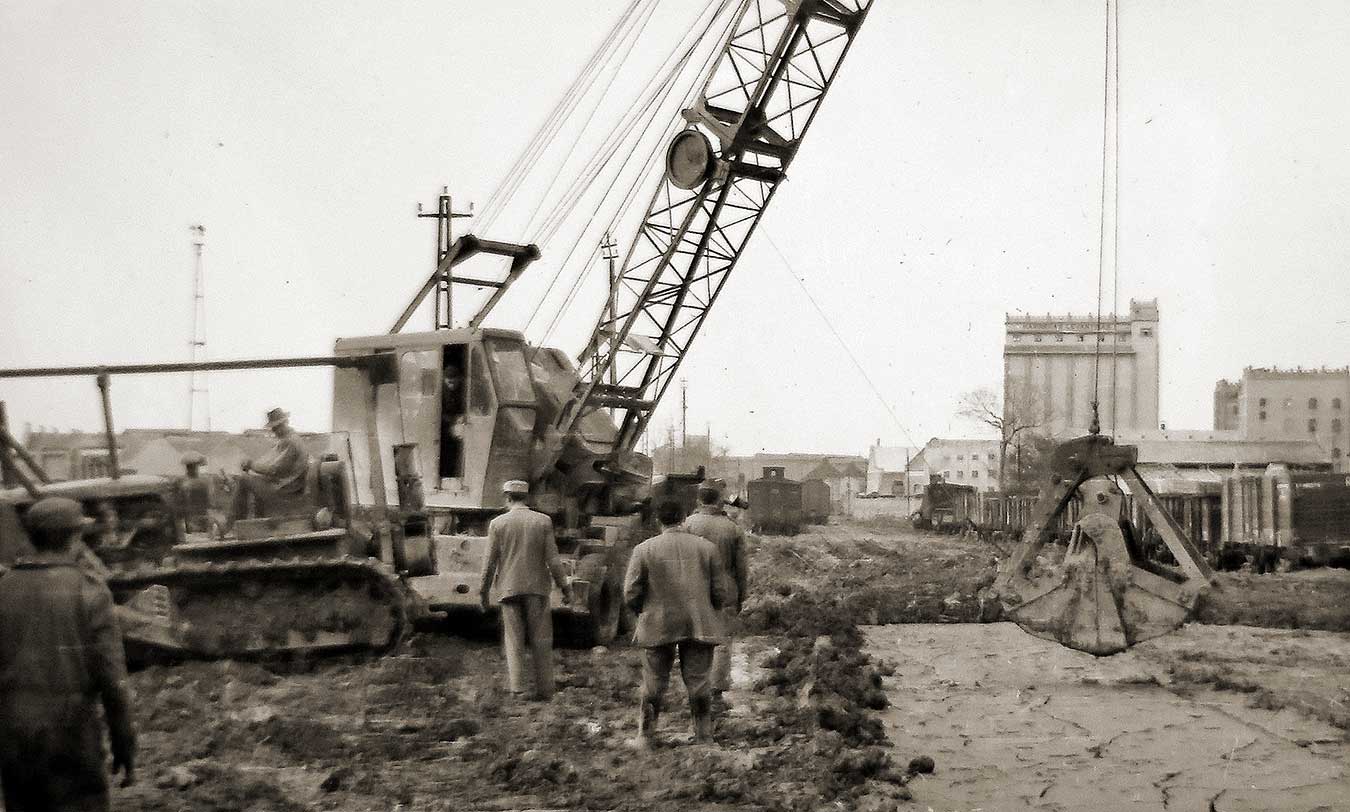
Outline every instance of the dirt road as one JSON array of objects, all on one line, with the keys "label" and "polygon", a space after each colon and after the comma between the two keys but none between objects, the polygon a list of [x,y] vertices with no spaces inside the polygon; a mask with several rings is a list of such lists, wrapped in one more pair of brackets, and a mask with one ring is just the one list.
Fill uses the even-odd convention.
[{"label": "dirt road", "polygon": [[[1170,671],[1186,652],[1234,652],[1229,629],[1191,625],[1172,637],[1138,646],[1123,654],[1099,659],[1029,636],[1010,623],[948,625],[919,624],[866,628],[869,653],[897,665],[885,688],[893,706],[882,715],[895,746],[934,757],[937,771],[910,782],[916,808],[945,812],[1014,812],[1018,810],[1216,810],[1334,810],[1350,808],[1350,750],[1343,731],[1293,710],[1252,707],[1243,691],[1194,689],[1192,682],[1177,683]],[[1315,646],[1333,658],[1350,655],[1350,638],[1325,632]],[[1307,632],[1260,630],[1265,639],[1284,637],[1294,647],[1307,640]],[[1328,677],[1345,689],[1349,680],[1344,669]]]}]

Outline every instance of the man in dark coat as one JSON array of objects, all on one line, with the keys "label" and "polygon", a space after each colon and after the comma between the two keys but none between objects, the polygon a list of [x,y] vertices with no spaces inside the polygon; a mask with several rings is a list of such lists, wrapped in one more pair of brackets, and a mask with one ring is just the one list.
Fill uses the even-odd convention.
[{"label": "man in dark coat", "polygon": [[0,777],[6,812],[96,812],[110,808],[104,756],[103,726],[106,721],[111,740],[114,773],[124,771],[123,786],[133,781],[135,742],[121,636],[114,621],[112,594],[98,576],[79,566],[70,548],[88,521],[76,501],[50,496],[30,506],[23,520],[36,554],[19,560],[0,577]]},{"label": "man in dark coat", "polygon": [[698,487],[699,505],[695,513],[689,516],[685,523],[686,530],[713,543],[717,549],[722,568],[727,580],[724,591],[725,606],[720,610],[727,639],[715,649],[712,664],[712,688],[714,695],[719,695],[730,688],[730,672],[733,644],[732,633],[746,593],[748,577],[748,564],[744,531],[721,509],[722,493],[715,483],[705,482]]},{"label": "man in dark coat", "polygon": [[672,501],[661,504],[658,514],[664,532],[637,545],[632,554],[625,579],[624,600],[638,616],[633,642],[644,649],[640,707],[639,742],[651,745],[671,671],[677,652],[693,719],[695,739],[704,743],[712,739],[712,700],[709,674],[715,646],[725,640],[719,610],[725,603],[725,576],[716,547],[710,541],[680,530],[685,516],[681,504]]}]

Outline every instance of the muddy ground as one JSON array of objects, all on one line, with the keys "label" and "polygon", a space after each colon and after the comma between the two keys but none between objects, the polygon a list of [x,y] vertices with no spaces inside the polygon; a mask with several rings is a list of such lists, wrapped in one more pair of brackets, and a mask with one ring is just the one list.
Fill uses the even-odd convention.
[{"label": "muddy ground", "polygon": [[[919,534],[899,526],[832,525],[790,538],[755,539],[750,598],[742,619],[747,640],[735,662],[736,687],[718,724],[715,746],[690,745],[683,692],[675,678],[661,729],[667,744],[649,753],[629,746],[636,729],[637,652],[623,645],[603,650],[559,649],[555,654],[559,693],[552,703],[511,703],[502,690],[503,663],[494,639],[461,637],[423,628],[395,657],[296,664],[193,663],[149,668],[134,674],[142,748],[140,783],[115,795],[120,808],[155,810],[746,809],[880,809],[925,808],[924,794],[944,772],[941,738],[896,734],[913,709],[897,699],[916,662],[947,644],[918,642],[878,653],[856,624],[957,623],[997,620],[997,607],[982,604],[977,593],[993,579],[996,552],[978,541]],[[1235,626],[1214,629],[1214,636],[1168,638],[1144,655],[1160,684],[1147,686],[1185,703],[1194,695],[1222,694],[1243,707],[1304,718],[1344,735],[1346,655],[1309,631],[1274,633]],[[1210,620],[1345,630],[1350,613],[1350,574],[1225,575],[1224,595],[1204,607]],[[912,775],[910,760],[927,754],[937,759],[937,773]],[[1255,589],[1279,596],[1271,613],[1248,597]],[[1015,632],[1007,646],[1040,644],[1009,626]]]}]

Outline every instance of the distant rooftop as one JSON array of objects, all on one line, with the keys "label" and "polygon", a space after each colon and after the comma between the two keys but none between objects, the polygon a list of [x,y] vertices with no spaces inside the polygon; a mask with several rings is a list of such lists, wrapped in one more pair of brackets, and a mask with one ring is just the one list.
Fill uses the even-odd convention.
[{"label": "distant rooftop", "polygon": [[[1056,325],[1068,322],[1076,323],[1081,329],[1097,325],[1098,315],[1091,312],[1080,314],[1057,314],[1047,313],[1043,315],[1026,312],[1024,313],[1009,313],[1005,315],[1005,322],[1009,324],[1042,325]],[[1118,314],[1102,313],[1099,322],[1104,326],[1108,326],[1113,317],[1119,322],[1127,322],[1132,320],[1147,321],[1159,321],[1157,298],[1149,300],[1131,300],[1128,314]]]}]

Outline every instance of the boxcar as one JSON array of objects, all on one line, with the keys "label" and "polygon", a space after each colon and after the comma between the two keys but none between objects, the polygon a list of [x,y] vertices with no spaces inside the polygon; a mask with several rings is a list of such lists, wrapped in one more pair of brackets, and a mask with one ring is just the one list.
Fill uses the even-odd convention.
[{"label": "boxcar", "polygon": [[1350,475],[1325,472],[1290,471],[1285,465],[1272,464],[1262,473],[1239,472],[1228,477],[1222,485],[1222,540],[1224,551],[1252,555],[1260,570],[1268,567],[1273,559],[1282,558],[1299,563],[1333,563],[1344,565],[1350,560]]},{"label": "boxcar", "polygon": [[800,529],[802,522],[802,484],[786,478],[784,467],[765,467],[762,478],[750,481],[747,485],[752,532],[781,535],[795,535]]},{"label": "boxcar", "polygon": [[967,528],[970,522],[978,518],[977,493],[974,487],[967,485],[936,481],[925,486],[919,510],[912,514],[911,521],[916,529],[949,532],[958,532]]},{"label": "boxcar", "polygon": [[821,479],[807,479],[801,483],[802,513],[802,523],[807,524],[827,524],[831,511],[831,492],[828,484]]}]

